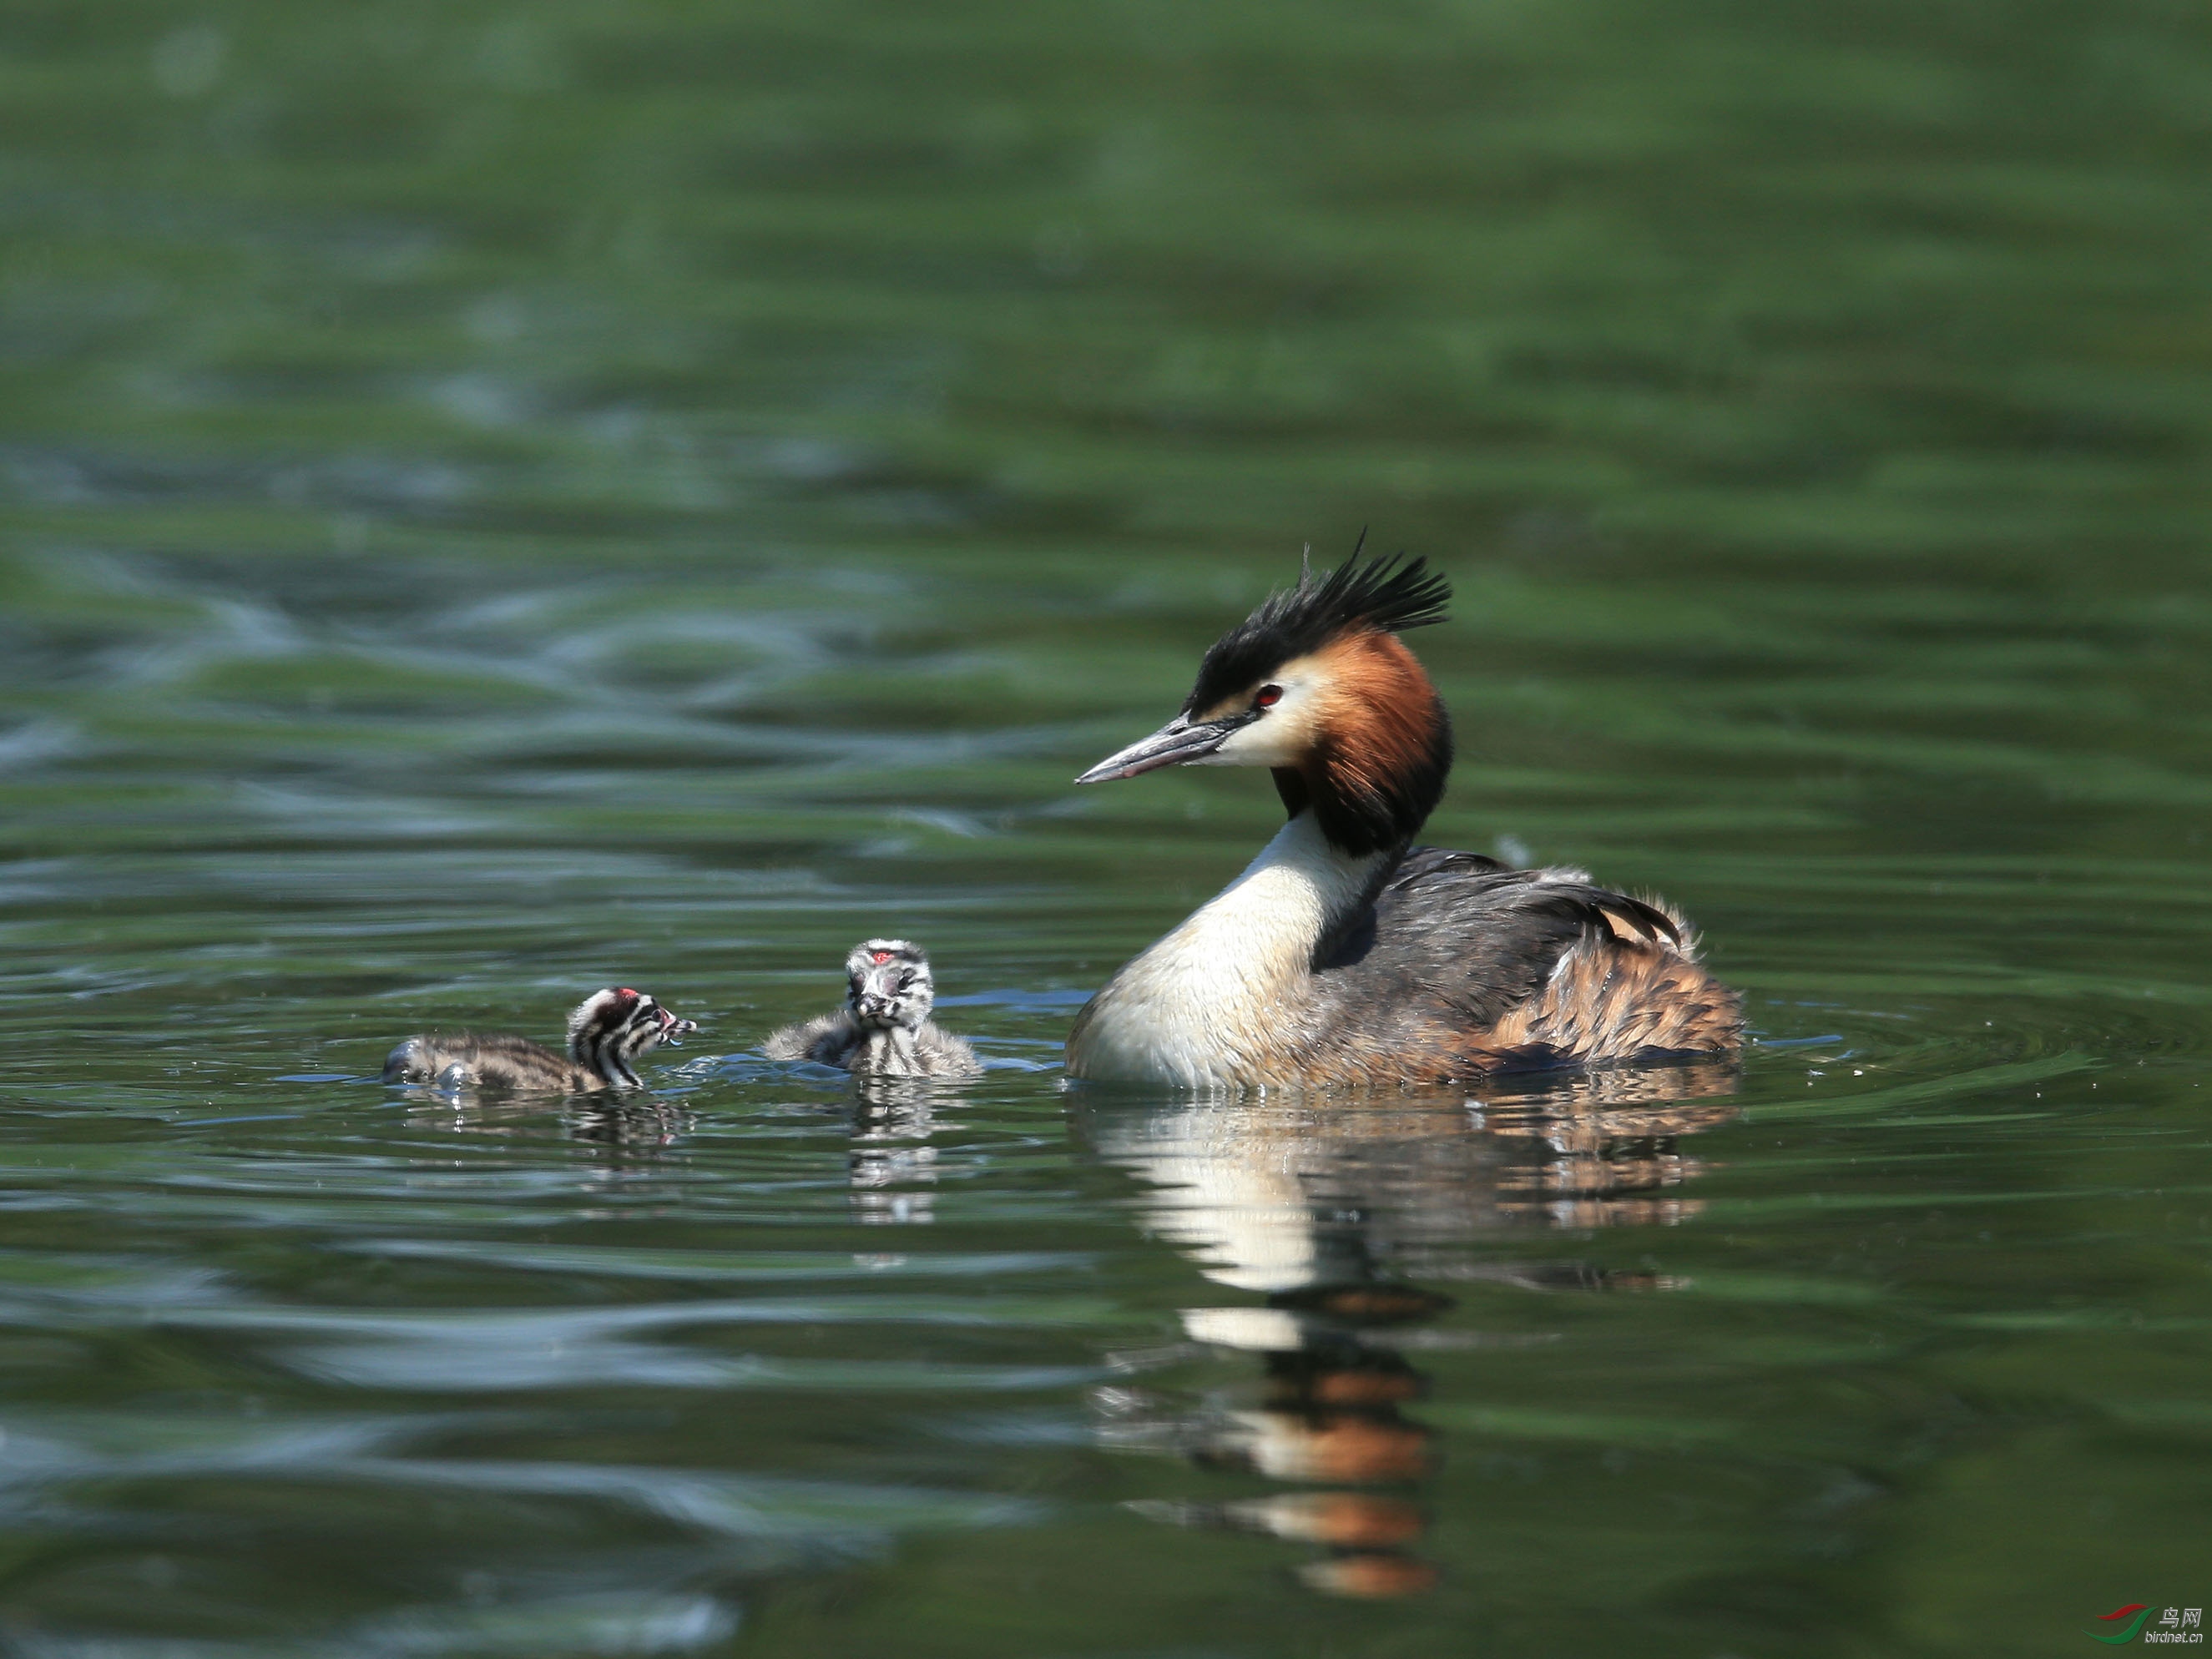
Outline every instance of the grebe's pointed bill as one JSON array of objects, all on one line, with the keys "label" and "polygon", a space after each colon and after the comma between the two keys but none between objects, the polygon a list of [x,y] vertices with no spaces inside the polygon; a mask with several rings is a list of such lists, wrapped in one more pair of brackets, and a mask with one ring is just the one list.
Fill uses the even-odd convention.
[{"label": "grebe's pointed bill", "polygon": [[1242,714],[1218,720],[1196,720],[1181,714],[1156,732],[1106,758],[1073,780],[1077,786],[1131,778],[1159,768],[1201,761],[1215,754],[1230,737],[1251,721],[1253,715]]}]

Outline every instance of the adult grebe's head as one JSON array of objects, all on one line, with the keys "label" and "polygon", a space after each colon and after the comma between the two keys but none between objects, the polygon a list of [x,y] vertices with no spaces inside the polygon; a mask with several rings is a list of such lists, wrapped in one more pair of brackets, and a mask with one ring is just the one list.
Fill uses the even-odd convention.
[{"label": "adult grebe's head", "polygon": [[1274,593],[1208,651],[1181,713],[1161,730],[1104,760],[1075,780],[1080,785],[1128,777],[1171,764],[1237,765],[1270,768],[1291,816],[1310,808],[1331,843],[1363,856],[1408,841],[1439,800],[1453,756],[1449,720],[1430,680],[1397,633],[1443,620],[1449,585],[1419,557],[1407,563],[1397,555],[1362,561],[1357,550],[1343,565],[1316,577],[1309,568],[1294,587]]},{"label": "adult grebe's head", "polygon": [[876,939],[865,941],[850,951],[846,965],[848,980],[848,1006],[856,1022],[865,1028],[885,1030],[899,1027],[915,1030],[927,1021],[933,1007],[933,982],[927,956],[920,947],[902,939]]},{"label": "adult grebe's head", "polygon": [[656,1045],[681,1046],[682,1036],[698,1029],[697,1021],[678,1018],[650,995],[628,988],[599,990],[579,1005],[569,1018],[568,1030],[570,1058],[610,1081],[636,1086],[634,1062]]}]

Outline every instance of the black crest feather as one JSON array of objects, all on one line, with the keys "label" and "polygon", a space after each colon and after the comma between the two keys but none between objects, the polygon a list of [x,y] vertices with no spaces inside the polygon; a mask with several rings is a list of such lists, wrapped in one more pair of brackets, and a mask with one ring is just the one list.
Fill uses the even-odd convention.
[{"label": "black crest feather", "polygon": [[1443,622],[1451,591],[1447,579],[1430,570],[1425,558],[1389,555],[1362,560],[1358,546],[1343,564],[1317,577],[1308,567],[1295,586],[1273,593],[1245,620],[1218,639],[1201,663],[1195,685],[1183,708],[1188,713],[1212,706],[1261,680],[1285,662],[1313,652],[1344,633],[1358,629],[1394,633]]}]

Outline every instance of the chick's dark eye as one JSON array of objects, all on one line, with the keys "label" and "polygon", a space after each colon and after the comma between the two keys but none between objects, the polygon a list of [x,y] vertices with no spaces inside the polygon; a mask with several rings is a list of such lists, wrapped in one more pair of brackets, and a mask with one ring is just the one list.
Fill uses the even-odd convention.
[{"label": "chick's dark eye", "polygon": [[1272,707],[1280,701],[1283,696],[1283,689],[1279,685],[1270,684],[1261,687],[1254,699],[1255,708],[1261,709],[1265,709]]}]

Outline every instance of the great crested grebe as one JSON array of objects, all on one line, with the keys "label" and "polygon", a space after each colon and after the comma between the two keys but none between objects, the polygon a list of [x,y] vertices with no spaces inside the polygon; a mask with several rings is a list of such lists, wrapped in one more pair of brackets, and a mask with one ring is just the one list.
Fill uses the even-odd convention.
[{"label": "great crested grebe", "polygon": [[466,1085],[521,1091],[582,1092],[609,1087],[642,1087],[633,1066],[646,1052],[663,1043],[678,1048],[684,1035],[699,1029],[697,1021],[678,1018],[651,996],[625,987],[597,991],[576,1007],[568,1019],[567,1054],[525,1037],[507,1035],[431,1034],[410,1037],[392,1050],[383,1069],[384,1082],[425,1084],[446,1090]]},{"label": "great crested grebe", "polygon": [[1082,1011],[1067,1041],[1071,1077],[1209,1088],[1429,1085],[1522,1066],[1583,1065],[1732,1054],[1742,1041],[1739,998],[1699,966],[1691,929],[1668,906],[1606,890],[1577,869],[1515,870],[1482,855],[1410,845],[1440,798],[1453,757],[1449,724],[1439,697],[1399,632],[1442,621],[1449,585],[1422,560],[1361,559],[1357,551],[1340,568],[1273,595],[1207,651],[1182,712],[1158,732],[1107,758],[1075,781],[1092,784],[1179,764],[1270,768],[1290,819],[1237,881],[1118,972]]},{"label": "great crested grebe", "polygon": [[981,1064],[967,1042],[933,1024],[933,983],[927,958],[920,947],[902,939],[875,939],[855,946],[847,958],[848,1000],[842,1010],[775,1031],[762,1046],[769,1059],[811,1060],[861,1074],[895,1077],[969,1078],[981,1074]]}]

